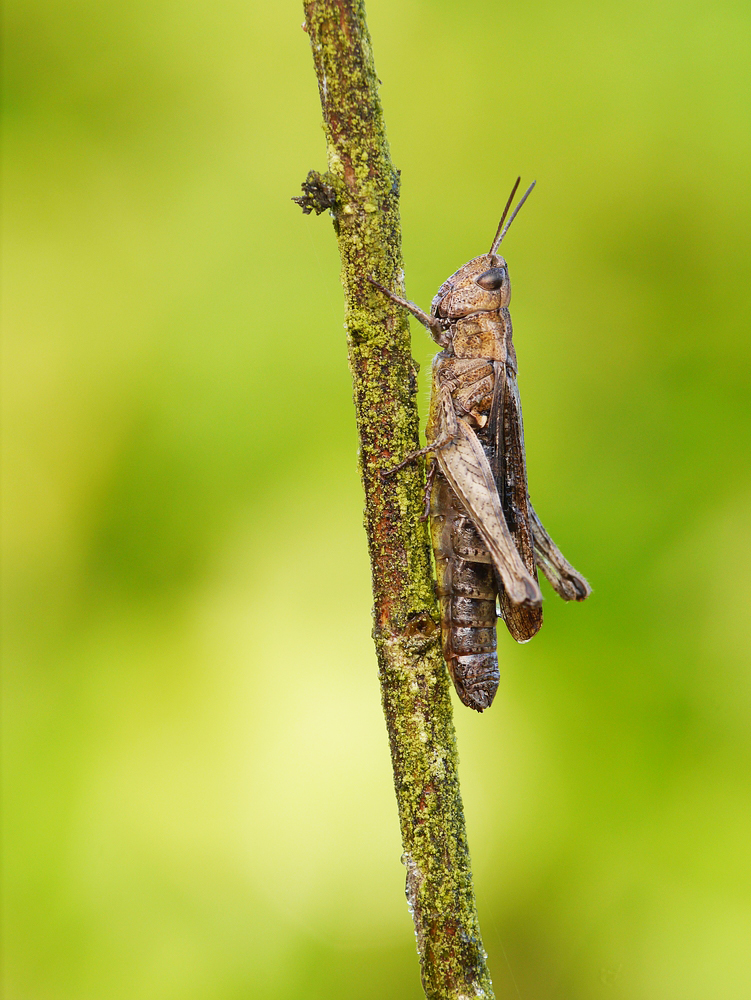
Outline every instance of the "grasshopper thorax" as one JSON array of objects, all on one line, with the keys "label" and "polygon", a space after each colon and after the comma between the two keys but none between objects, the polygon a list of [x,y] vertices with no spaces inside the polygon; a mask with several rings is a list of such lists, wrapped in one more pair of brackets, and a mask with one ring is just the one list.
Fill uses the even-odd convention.
[{"label": "grasshopper thorax", "polygon": [[509,305],[511,291],[506,260],[498,254],[486,253],[468,262],[444,282],[433,299],[431,307],[431,314],[439,318],[453,320],[475,313],[486,312],[495,312]]}]

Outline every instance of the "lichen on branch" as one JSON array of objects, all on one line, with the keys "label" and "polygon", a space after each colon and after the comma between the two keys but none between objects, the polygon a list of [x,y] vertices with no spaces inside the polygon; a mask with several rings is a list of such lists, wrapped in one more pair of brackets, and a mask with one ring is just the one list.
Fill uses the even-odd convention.
[{"label": "lichen on branch", "polygon": [[421,465],[412,464],[391,478],[382,475],[419,444],[415,362],[411,358],[408,320],[405,311],[385,298],[368,280],[369,276],[403,294],[398,172],[390,159],[363,0],[307,0],[304,7],[323,112],[329,167],[323,175],[311,170],[296,201],[305,213],[330,211],[340,250],[348,350],[360,447],[360,468],[365,495],[365,525],[371,561],[374,599],[374,635],[407,873],[407,897],[414,922],[424,991],[430,1000],[493,998],[476,912],[458,773],[458,763],[447,672],[443,662],[426,527],[422,520],[424,481]]}]

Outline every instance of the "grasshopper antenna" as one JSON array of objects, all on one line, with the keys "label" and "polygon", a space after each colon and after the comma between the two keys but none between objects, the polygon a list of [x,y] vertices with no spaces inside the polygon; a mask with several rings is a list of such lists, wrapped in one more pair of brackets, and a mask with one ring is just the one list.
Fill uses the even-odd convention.
[{"label": "grasshopper antenna", "polygon": [[520,183],[521,178],[518,177],[513,187],[504,209],[489,253],[493,254],[500,242],[500,233],[507,214],[516,192]]},{"label": "grasshopper antenna", "polygon": [[[534,180],[520,200],[511,215],[502,231],[497,233],[489,253],[493,254],[500,244],[519,211],[535,186],[536,182]],[[499,226],[500,229],[508,209],[508,203]],[[519,179],[516,184],[509,200],[509,205],[518,185]]]}]

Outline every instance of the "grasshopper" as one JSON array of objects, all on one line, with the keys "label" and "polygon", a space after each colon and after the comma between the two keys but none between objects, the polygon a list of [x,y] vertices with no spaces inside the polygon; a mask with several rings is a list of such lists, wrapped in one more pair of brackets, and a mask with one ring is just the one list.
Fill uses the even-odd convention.
[{"label": "grasshopper", "polygon": [[534,186],[534,181],[503,226],[520,182],[518,178],[502,214],[490,251],[469,261],[442,284],[432,301],[430,315],[369,277],[382,294],[405,308],[422,323],[442,349],[433,360],[430,410],[426,431],[427,447],[412,453],[385,475],[389,475],[423,454],[429,455],[426,493],[440,604],[443,653],[458,695],[464,704],[480,713],[491,704],[499,684],[496,620],[500,615],[514,640],[526,643],[542,627],[542,598],[537,577],[538,566],[563,600],[585,600],[592,590],[586,580],[567,562],[546,531],[529,501],[522,417],[509,306],[511,290],[506,260],[495,252]]}]

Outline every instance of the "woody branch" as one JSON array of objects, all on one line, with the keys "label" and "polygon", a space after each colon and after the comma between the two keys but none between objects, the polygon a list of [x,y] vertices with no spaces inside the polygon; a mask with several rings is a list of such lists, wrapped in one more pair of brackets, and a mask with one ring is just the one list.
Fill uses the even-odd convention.
[{"label": "woody branch", "polygon": [[306,0],[304,8],[322,106],[329,167],[324,175],[311,171],[297,200],[305,212],[330,210],[340,250],[348,351],[360,445],[360,467],[365,496],[365,524],[371,561],[374,599],[374,635],[407,872],[406,890],[414,920],[424,993],[431,1000],[493,997],[477,918],[458,775],[458,765],[447,674],[442,660],[426,528],[422,521],[423,487],[421,468],[413,464],[397,476],[383,479],[381,474],[418,445],[416,366],[411,357],[408,322],[404,310],[383,297],[367,279],[371,275],[390,289],[401,290],[401,238],[398,208],[399,177],[390,158],[363,0]]}]

